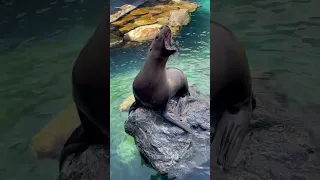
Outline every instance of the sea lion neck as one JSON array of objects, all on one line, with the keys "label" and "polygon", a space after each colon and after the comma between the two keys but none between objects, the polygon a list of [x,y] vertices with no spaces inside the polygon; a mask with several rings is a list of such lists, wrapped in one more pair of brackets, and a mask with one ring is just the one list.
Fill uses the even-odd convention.
[{"label": "sea lion neck", "polygon": [[144,65],[150,67],[150,66],[152,67],[161,68],[159,67],[165,68],[169,57],[165,57],[155,54],[154,54],[151,52],[149,52],[146,58]]},{"label": "sea lion neck", "polygon": [[[89,39],[86,44],[80,52],[77,58],[73,68],[72,79],[73,77],[73,83],[80,83],[86,85],[97,85],[101,84],[101,82],[109,80],[109,74],[108,70],[110,54],[109,49],[110,45],[109,41],[110,41],[108,30],[108,19],[107,15],[104,15],[100,22],[98,26],[95,30],[93,34]],[[100,78],[94,78],[98,76]],[[108,86],[104,88],[109,88]]]}]

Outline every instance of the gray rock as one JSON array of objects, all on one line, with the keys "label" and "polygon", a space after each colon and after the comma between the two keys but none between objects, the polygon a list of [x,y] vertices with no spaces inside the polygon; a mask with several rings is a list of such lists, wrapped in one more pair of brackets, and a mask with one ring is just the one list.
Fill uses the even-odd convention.
[{"label": "gray rock", "polygon": [[244,141],[233,166],[228,173],[223,174],[216,169],[211,169],[212,173],[212,179],[218,180],[222,179],[235,180],[243,179],[248,180],[276,179],[287,180],[299,179],[308,180],[313,180],[320,179],[320,150],[319,140],[320,134],[319,111],[315,112],[308,108],[306,109],[297,104],[291,103],[286,94],[283,94],[282,86],[277,80],[273,73],[251,70],[253,89],[257,102],[257,106],[253,114],[251,122],[251,128]]},{"label": "gray rock", "polygon": [[[205,96],[193,87],[191,85],[190,90],[191,97],[181,98],[187,104],[183,107],[177,106],[178,98],[173,98],[168,104],[170,112],[184,122],[189,124],[193,132],[192,134],[188,133],[163,119],[163,118],[153,111],[142,107],[135,110],[130,113],[128,119],[125,123],[125,131],[130,135],[134,137],[138,150],[148,163],[161,174],[169,174],[170,177],[178,177],[189,172],[193,168],[209,160],[210,158],[210,109],[209,96]],[[180,117],[178,116],[180,109],[182,113]]]},{"label": "gray rock", "polygon": [[62,165],[62,168],[59,176],[59,180],[103,180],[110,179],[109,167],[109,151],[102,145],[91,145],[87,150],[77,156],[74,155],[74,154],[67,157]]}]

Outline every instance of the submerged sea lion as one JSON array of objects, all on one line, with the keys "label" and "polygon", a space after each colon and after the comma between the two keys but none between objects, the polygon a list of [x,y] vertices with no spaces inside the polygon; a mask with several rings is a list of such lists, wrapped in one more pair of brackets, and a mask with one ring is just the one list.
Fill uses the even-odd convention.
[{"label": "submerged sea lion", "polygon": [[211,22],[211,66],[210,64],[211,82],[210,100],[211,106],[211,127],[213,127],[215,132],[211,138],[211,165],[221,165],[226,171],[233,162],[237,155],[241,145],[246,135],[251,117],[252,112],[255,108],[256,102],[252,92],[251,77],[248,62],[245,51],[238,39],[230,30],[215,22]]},{"label": "submerged sea lion", "polygon": [[164,26],[159,33],[155,38],[152,43],[148,52],[146,59],[142,68],[134,80],[133,85],[133,92],[135,99],[135,101],[129,109],[129,113],[139,107],[143,106],[154,110],[160,113],[163,118],[188,132],[191,132],[191,129],[180,121],[174,118],[168,114],[167,109],[167,104],[170,99],[175,96],[184,96],[189,95],[189,90],[187,78],[185,74],[181,70],[174,68],[166,68],[166,64],[170,55],[174,54],[176,51],[176,49],[172,47],[171,36],[171,31],[168,26]]}]

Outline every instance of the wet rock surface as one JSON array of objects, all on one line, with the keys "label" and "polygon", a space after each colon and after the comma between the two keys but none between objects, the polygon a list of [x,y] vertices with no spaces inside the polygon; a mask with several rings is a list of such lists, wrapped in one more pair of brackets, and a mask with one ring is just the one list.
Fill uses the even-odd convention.
[{"label": "wet rock surface", "polygon": [[253,114],[251,122],[251,129],[243,143],[240,151],[230,171],[226,174],[221,174],[215,169],[211,169],[212,173],[211,179],[225,179],[234,180],[238,179],[253,180],[277,179],[286,180],[315,180],[320,179],[320,148],[319,144],[320,140],[319,111],[308,108],[302,108],[295,105],[291,105],[287,96],[281,93],[281,86],[276,80],[272,73],[265,73],[252,70],[253,88],[257,102],[257,107]]},{"label": "wet rock surface", "polygon": [[[178,98],[173,98],[169,103],[169,111],[176,117],[189,125],[193,131],[193,134],[188,133],[167,121],[153,111],[142,107],[131,112],[125,124],[125,131],[130,135],[134,137],[138,150],[145,159],[147,163],[151,164],[155,170],[156,170],[161,174],[169,173],[170,177],[180,177],[196,166],[210,159],[210,110],[209,97],[203,95],[194,87],[190,87],[191,96],[187,98],[182,98],[187,105],[181,108],[182,107],[177,106]],[[178,115],[180,110],[182,110],[181,116]]]},{"label": "wet rock surface", "polygon": [[109,162],[110,160],[109,155],[109,151],[106,146],[100,145],[91,145],[87,150],[80,154],[76,155],[73,154],[67,157],[63,163],[59,177],[59,180],[103,180],[110,179],[109,167]]}]

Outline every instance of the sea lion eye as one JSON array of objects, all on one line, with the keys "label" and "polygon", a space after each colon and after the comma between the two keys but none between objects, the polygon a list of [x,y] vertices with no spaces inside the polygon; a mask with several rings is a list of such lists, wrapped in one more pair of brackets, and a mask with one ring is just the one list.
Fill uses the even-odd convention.
[{"label": "sea lion eye", "polygon": [[159,35],[157,35],[156,38],[157,40],[159,37]]},{"label": "sea lion eye", "polygon": [[149,51],[152,51],[152,48],[150,48]]}]

